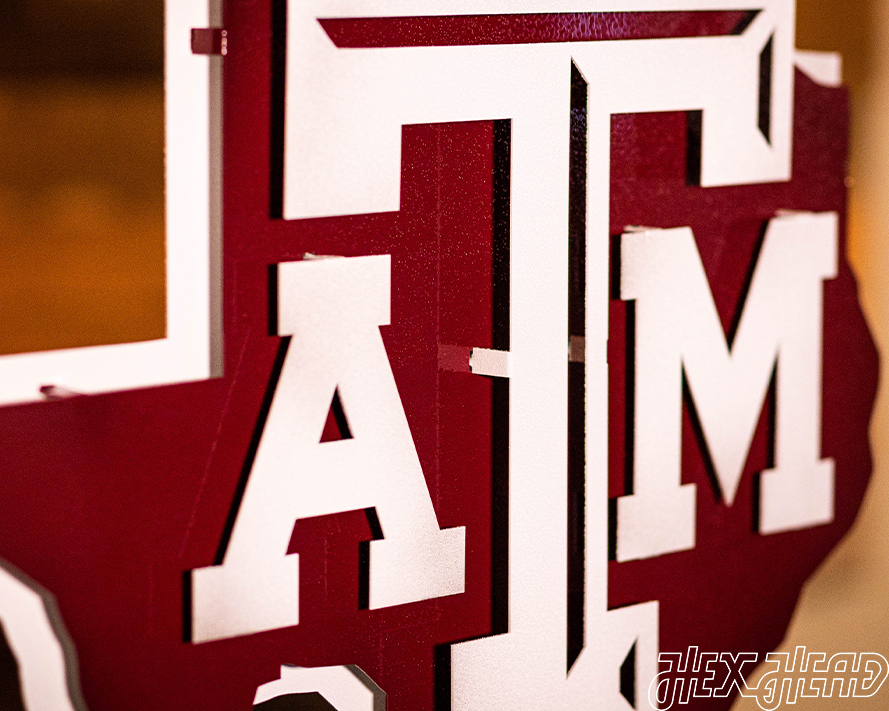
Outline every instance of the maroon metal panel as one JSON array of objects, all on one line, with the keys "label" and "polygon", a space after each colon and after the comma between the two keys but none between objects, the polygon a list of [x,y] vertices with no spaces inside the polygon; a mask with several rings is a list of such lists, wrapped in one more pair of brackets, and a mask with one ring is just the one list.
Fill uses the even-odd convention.
[{"label": "maroon metal panel", "polygon": [[[78,653],[84,697],[91,711],[178,709],[249,710],[257,686],[278,677],[280,664],[320,665],[359,664],[388,694],[389,711],[443,711],[449,679],[435,651],[448,643],[485,635],[501,625],[502,561],[495,553],[502,530],[495,525],[504,503],[498,496],[494,381],[462,372],[454,364],[470,346],[496,346],[495,238],[504,227],[498,219],[495,125],[490,122],[413,126],[403,128],[402,200],[399,212],[287,222],[280,218],[281,124],[283,15],[266,0],[227,3],[228,54],[224,61],[224,274],[225,376],[207,382],[6,408],[0,411],[0,555],[54,593]],[[282,341],[270,327],[274,265],[306,254],[392,254],[392,325],[381,329],[440,525],[466,527],[466,594],[385,609],[359,609],[360,544],[373,533],[362,511],[299,522],[290,549],[301,553],[301,621],[297,627],[199,645],[189,642],[186,571],[213,563],[251,463],[280,362]],[[611,606],[650,600],[661,602],[661,649],[765,652],[781,640],[803,582],[849,527],[861,502],[871,468],[867,431],[877,380],[877,356],[857,303],[856,284],[843,255],[838,278],[825,284],[823,456],[836,458],[837,503],[834,523],[802,531],[761,537],[753,527],[755,473],[768,464],[771,429],[768,406],[763,413],[734,507],[727,507],[714,497],[690,407],[683,415],[683,481],[699,484],[697,548],[651,560],[609,564]],[[780,184],[705,189],[687,183],[688,117],[684,114],[625,115],[612,118],[611,232],[617,236],[627,224],[693,227],[723,324],[728,329],[739,304],[765,221],[779,209],[845,212],[846,93],[819,86],[797,72],[792,181]],[[616,299],[611,306],[610,497],[624,493],[626,305]],[[711,700],[699,708],[728,709],[731,698]]]}]

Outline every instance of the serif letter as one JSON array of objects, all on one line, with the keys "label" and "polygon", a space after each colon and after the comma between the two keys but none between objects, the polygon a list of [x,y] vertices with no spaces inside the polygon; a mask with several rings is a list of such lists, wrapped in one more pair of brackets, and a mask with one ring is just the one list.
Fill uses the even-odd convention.
[{"label": "serif letter", "polygon": [[[464,527],[440,530],[378,327],[390,320],[390,257],[384,255],[352,258],[329,258],[279,264],[279,335],[293,335],[253,466],[222,565],[192,571],[193,638],[196,643],[296,625],[299,621],[299,555],[286,553],[296,520],[302,518],[375,507],[385,538],[370,543],[369,606],[374,609],[464,592]],[[351,438],[321,443],[321,435],[335,392],[348,421]]]}]

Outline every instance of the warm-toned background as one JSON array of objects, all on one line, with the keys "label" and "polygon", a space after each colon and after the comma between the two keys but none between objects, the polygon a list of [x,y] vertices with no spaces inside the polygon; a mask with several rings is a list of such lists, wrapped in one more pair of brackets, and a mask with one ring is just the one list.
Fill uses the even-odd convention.
[{"label": "warm-toned background", "polygon": [[[844,78],[851,90],[853,117],[852,153],[850,167],[849,257],[859,279],[861,300],[880,354],[889,353],[889,120],[889,5],[872,0],[798,0],[797,48],[841,51],[844,61]],[[874,470],[871,485],[854,528],[804,588],[796,614],[780,651],[793,653],[795,646],[805,645],[810,652],[878,652],[889,658],[889,393],[884,364],[871,430]],[[889,689],[884,688],[872,698],[801,699],[795,709],[889,709]],[[740,711],[759,709],[753,699],[740,699],[733,709]]]},{"label": "warm-toned background", "polygon": [[163,0],[0,0],[0,191],[0,354],[158,338],[164,335],[163,72]]},{"label": "warm-toned background", "polygon": [[[161,0],[1,0],[0,11],[0,191],[0,353],[157,338],[163,336],[163,115],[161,69]],[[853,147],[850,168],[850,258],[860,278],[862,302],[881,352],[889,352],[889,278],[883,276],[889,255],[889,5],[872,0],[798,0],[798,48],[840,50],[853,102]],[[873,482],[856,526],[807,586],[785,643],[787,649],[804,644],[812,651],[889,651],[889,459],[889,393],[883,383],[871,428],[875,465]],[[871,699],[813,700],[799,707],[887,709],[889,688]],[[741,700],[735,708],[756,709],[754,702]]]}]

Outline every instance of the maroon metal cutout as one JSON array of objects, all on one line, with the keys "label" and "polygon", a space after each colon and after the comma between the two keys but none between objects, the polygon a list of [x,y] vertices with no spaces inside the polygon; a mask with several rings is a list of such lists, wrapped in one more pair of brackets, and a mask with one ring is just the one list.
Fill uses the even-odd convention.
[{"label": "maroon metal cutout", "polygon": [[759,12],[754,10],[733,11],[568,13],[473,15],[364,18],[326,18],[318,21],[338,48],[363,48],[523,44],[720,36],[739,34]]}]

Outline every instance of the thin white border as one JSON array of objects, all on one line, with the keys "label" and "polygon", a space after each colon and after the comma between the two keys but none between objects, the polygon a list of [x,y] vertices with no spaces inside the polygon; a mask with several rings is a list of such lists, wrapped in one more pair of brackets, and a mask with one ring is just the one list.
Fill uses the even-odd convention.
[{"label": "thin white border", "polygon": [[191,29],[221,25],[220,0],[165,0],[166,252],[166,337],[158,340],[0,356],[0,405],[41,400],[40,387],[51,385],[79,393],[101,393],[205,379],[221,374],[222,347],[221,330],[221,149],[221,58],[191,53]]}]

